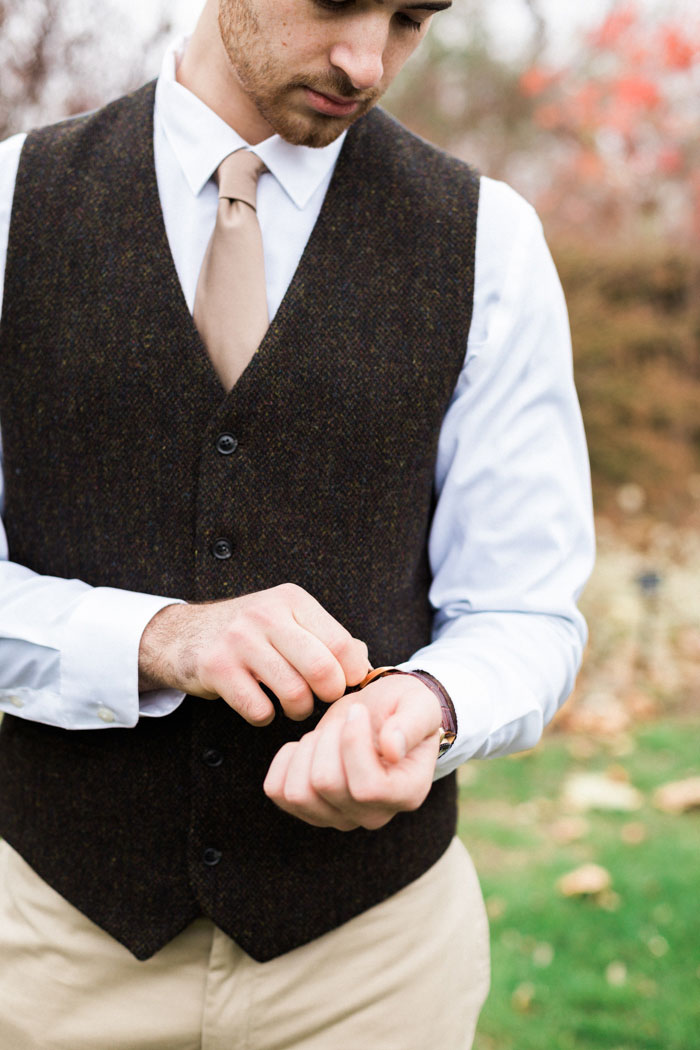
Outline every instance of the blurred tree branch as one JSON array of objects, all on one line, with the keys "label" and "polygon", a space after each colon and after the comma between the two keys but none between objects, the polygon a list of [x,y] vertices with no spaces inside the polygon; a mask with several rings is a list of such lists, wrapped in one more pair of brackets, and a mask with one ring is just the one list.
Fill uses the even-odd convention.
[{"label": "blurred tree branch", "polygon": [[531,62],[537,62],[543,53],[547,43],[547,24],[540,5],[540,0],[523,0],[524,5],[528,11],[533,23],[533,36],[530,57]]},{"label": "blurred tree branch", "polygon": [[0,139],[11,133],[92,108],[138,84],[155,71],[154,58],[171,29],[166,0],[159,0],[150,23],[134,22],[114,0],[0,0]]}]

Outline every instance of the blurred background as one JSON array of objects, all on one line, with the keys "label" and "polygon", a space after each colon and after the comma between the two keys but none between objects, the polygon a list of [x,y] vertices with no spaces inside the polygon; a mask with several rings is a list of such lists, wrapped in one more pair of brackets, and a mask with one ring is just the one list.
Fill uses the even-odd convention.
[{"label": "blurred background", "polygon": [[[411,129],[519,189],[539,210],[566,291],[573,332],[577,383],[589,442],[599,539],[599,565],[582,601],[592,636],[575,695],[533,753],[503,761],[468,765],[462,772],[462,832],[481,873],[493,931],[494,986],[478,1035],[477,1050],[696,1050],[700,1045],[700,927],[697,908],[700,787],[700,45],[700,12],[691,0],[588,1],[584,7],[553,0],[459,0],[440,18],[385,102]],[[153,0],[137,9],[131,0],[0,0],[0,137],[94,107],[156,74],[166,42],[193,27],[200,0]]]}]

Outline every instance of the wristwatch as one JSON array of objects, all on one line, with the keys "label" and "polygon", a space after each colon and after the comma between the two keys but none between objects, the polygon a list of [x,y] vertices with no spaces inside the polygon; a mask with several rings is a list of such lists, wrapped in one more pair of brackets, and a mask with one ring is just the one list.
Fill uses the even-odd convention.
[{"label": "wristwatch", "polygon": [[371,669],[365,677],[353,690],[360,690],[379,678],[395,674],[412,676],[423,682],[433,693],[440,703],[442,714],[442,724],[440,728],[439,748],[438,757],[442,757],[451,747],[457,737],[457,718],[455,709],[451,699],[437,679],[428,672],[421,670],[405,671],[395,667],[385,666]]}]

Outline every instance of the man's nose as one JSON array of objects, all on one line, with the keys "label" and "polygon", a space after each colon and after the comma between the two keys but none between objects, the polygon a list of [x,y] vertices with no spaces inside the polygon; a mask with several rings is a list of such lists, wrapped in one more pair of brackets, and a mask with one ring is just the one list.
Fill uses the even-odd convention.
[{"label": "man's nose", "polygon": [[331,64],[345,74],[357,90],[368,90],[380,85],[384,72],[383,58],[387,40],[387,33],[385,25],[360,22],[349,28],[341,39],[335,43],[331,50],[330,57]]}]

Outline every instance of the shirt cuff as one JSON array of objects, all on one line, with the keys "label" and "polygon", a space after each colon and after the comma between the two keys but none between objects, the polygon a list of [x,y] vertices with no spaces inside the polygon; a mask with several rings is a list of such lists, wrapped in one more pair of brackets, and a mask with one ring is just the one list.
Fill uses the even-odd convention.
[{"label": "shirt cuff", "polygon": [[92,729],[136,726],[140,715],[157,716],[168,714],[181,703],[184,694],[174,690],[159,690],[138,695],[138,654],[141,637],[145,628],[154,615],[167,605],[180,604],[179,600],[101,587],[88,591],[75,606],[65,625],[61,662],[61,695],[70,698],[71,717],[65,728],[76,729]]},{"label": "shirt cuff", "polygon": [[433,780],[439,779],[456,769],[470,758],[482,756],[487,749],[492,750],[494,726],[494,705],[488,687],[478,675],[465,667],[463,663],[450,660],[444,656],[432,656],[422,655],[418,662],[412,660],[398,666],[403,670],[426,670],[437,679],[448,694],[453,703],[457,717],[458,730],[456,740],[446,753],[438,758]]},{"label": "shirt cuff", "polygon": [[423,655],[419,662],[411,661],[397,666],[402,670],[424,670],[434,676],[452,700],[457,718],[457,738],[448,751],[437,760],[434,779],[439,779],[455,769],[474,754],[488,734],[492,717],[492,712],[486,688],[477,676],[443,658],[427,658]]}]

